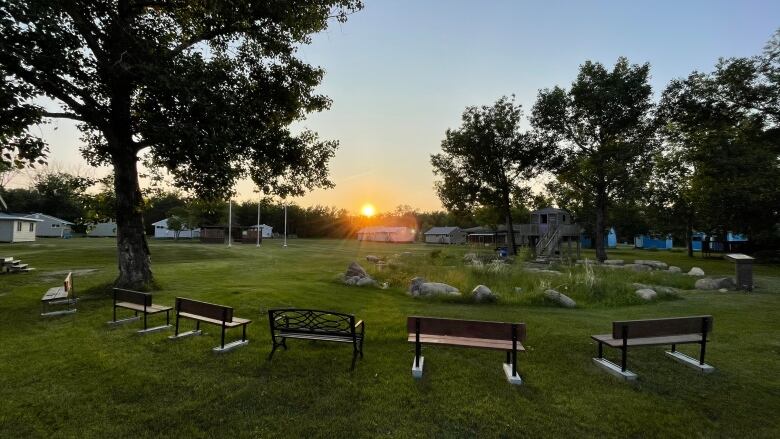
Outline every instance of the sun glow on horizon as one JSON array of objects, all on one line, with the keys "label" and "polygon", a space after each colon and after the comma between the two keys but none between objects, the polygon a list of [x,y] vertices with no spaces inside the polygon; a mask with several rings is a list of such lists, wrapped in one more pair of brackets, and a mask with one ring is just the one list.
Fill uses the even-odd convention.
[{"label": "sun glow on horizon", "polygon": [[371,217],[375,215],[376,211],[375,207],[371,204],[367,203],[362,206],[360,211],[362,215],[367,217]]}]

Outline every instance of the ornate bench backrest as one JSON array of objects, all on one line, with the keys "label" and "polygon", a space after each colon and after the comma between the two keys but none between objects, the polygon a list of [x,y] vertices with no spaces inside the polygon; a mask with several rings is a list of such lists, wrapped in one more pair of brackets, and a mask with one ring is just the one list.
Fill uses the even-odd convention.
[{"label": "ornate bench backrest", "polygon": [[273,309],[269,310],[269,317],[272,330],[276,329],[291,332],[314,334],[349,335],[353,335],[355,322],[353,315],[334,312],[317,310],[297,309]]},{"label": "ornate bench backrest", "polygon": [[625,330],[627,338],[635,338],[654,337],[708,333],[712,331],[713,319],[711,315],[699,316],[641,320],[625,321],[617,321],[613,322],[613,332],[612,337],[615,339],[622,339]]},{"label": "ornate bench backrest", "polygon": [[118,288],[114,288],[113,290],[115,302],[119,301],[126,302],[148,307],[152,305],[152,294],[137,291]]}]

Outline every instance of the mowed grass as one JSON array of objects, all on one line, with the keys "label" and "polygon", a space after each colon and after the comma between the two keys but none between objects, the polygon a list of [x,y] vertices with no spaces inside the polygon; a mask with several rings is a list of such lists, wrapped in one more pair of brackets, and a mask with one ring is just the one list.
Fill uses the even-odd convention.
[{"label": "mowed grass", "polygon": [[[581,437],[779,437],[780,381],[778,374],[780,355],[780,269],[775,266],[756,267],[758,288],[753,294],[684,291],[677,300],[619,304],[594,299],[575,309],[560,309],[511,297],[503,291],[522,279],[535,289],[545,276],[515,273],[507,276],[467,273],[462,265],[436,262],[441,256],[456,260],[467,248],[449,248],[432,258],[435,246],[363,244],[351,241],[295,240],[285,249],[279,241],[266,241],[259,249],[252,245],[221,246],[179,242],[151,242],[156,303],[172,305],[177,295],[233,306],[236,316],[250,318],[249,345],[221,356],[210,351],[219,341],[219,328],[205,326],[205,336],[169,341],[170,332],[137,335],[138,322],[112,329],[105,324],[111,318],[110,282],[116,277],[116,250],[112,239],[72,239],[0,246],[0,256],[15,256],[37,268],[33,273],[0,276],[0,437]],[[630,350],[628,367],[639,375],[637,383],[623,383],[595,367],[591,361],[596,349],[589,335],[609,332],[612,320],[690,315],[711,313],[716,321],[706,360],[717,370],[706,376],[664,357],[664,346]],[[411,378],[413,346],[406,342],[405,319],[410,315],[527,322],[527,353],[519,355],[519,369],[525,381],[521,387],[509,386],[501,369],[503,352],[424,346],[425,376],[420,382]],[[414,299],[405,294],[402,278],[386,290],[343,286],[334,280],[352,260],[363,263],[367,254],[386,256],[409,251],[421,274],[462,279],[464,286],[479,279],[504,293],[497,304],[480,304]],[[345,345],[290,340],[288,351],[278,351],[271,363],[265,359],[271,347],[266,309],[284,306],[334,310],[352,313],[366,322],[365,358],[350,372],[351,348]],[[82,297],[75,315],[41,319],[39,298],[48,287],[59,285],[67,270],[97,270],[75,276],[75,286]],[[617,250],[610,257],[628,259],[661,259],[685,269],[700,266],[709,274],[732,275],[734,266],[722,260],[689,259],[682,253]],[[618,353],[608,350],[607,355],[615,361]],[[697,347],[682,348],[693,355]]]}]

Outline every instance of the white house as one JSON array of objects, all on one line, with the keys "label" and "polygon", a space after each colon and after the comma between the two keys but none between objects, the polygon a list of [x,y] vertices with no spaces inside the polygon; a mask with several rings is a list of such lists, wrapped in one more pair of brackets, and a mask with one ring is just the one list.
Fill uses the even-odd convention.
[{"label": "white house", "polygon": [[74,224],[71,222],[55,217],[41,213],[34,213],[36,214],[27,215],[28,218],[33,218],[41,220],[41,222],[37,224],[36,235],[38,237],[63,237],[71,233],[71,228]]},{"label": "white house", "polygon": [[466,234],[458,227],[434,227],[424,233],[425,241],[426,243],[445,244],[464,244],[466,241]]},{"label": "white house", "polygon": [[415,230],[408,227],[389,227],[379,226],[377,227],[367,227],[360,229],[357,233],[357,240],[362,241],[390,242],[397,243],[410,243],[415,241]]},{"label": "white house", "polygon": [[41,220],[33,218],[29,218],[22,214],[12,214],[0,213],[0,242],[16,243],[17,242],[35,242],[37,225]]},{"label": "white house", "polygon": [[[151,224],[154,226],[154,239],[172,239],[176,237],[176,233],[168,228],[168,218],[161,220]],[[191,229],[183,228],[179,234],[179,238],[200,238],[200,229]]]},{"label": "white house", "polygon": [[117,224],[114,222],[107,222],[105,223],[101,223],[95,224],[92,228],[87,234],[88,237],[117,237]]},{"label": "white house", "polygon": [[253,230],[251,231],[258,230],[259,227],[261,231],[261,237],[264,238],[272,238],[273,236],[273,227],[265,224],[261,224],[259,225],[253,225],[248,228],[248,230]]}]

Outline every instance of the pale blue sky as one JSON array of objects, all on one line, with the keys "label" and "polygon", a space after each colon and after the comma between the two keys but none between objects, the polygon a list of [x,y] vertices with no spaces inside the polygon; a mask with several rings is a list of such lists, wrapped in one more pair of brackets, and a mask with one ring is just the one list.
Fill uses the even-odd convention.
[{"label": "pale blue sky", "polygon": [[[303,59],[327,70],[320,91],[334,99],[331,111],[311,116],[304,125],[319,132],[323,138],[338,139],[342,144],[330,166],[336,189],[316,192],[296,201],[304,205],[334,205],[356,211],[365,202],[373,202],[381,212],[403,203],[425,210],[441,208],[433,190],[433,177],[429,161],[430,154],[437,152],[446,129],[456,127],[465,106],[490,104],[502,95],[515,94],[519,102],[529,111],[539,89],[559,85],[567,87],[577,74],[579,64],[589,59],[611,65],[620,56],[626,56],[633,63],[650,62],[653,91],[659,93],[670,79],[687,75],[694,69],[710,71],[719,57],[750,56],[758,53],[780,24],[780,1],[537,1],[366,0],[366,7],[344,24],[335,23],[327,32],[316,36],[312,45],[300,49]],[[52,160],[68,167],[81,162],[77,155],[78,135],[62,121],[58,131],[45,130],[53,145]],[[251,197],[251,185],[239,185],[240,196]]]}]

